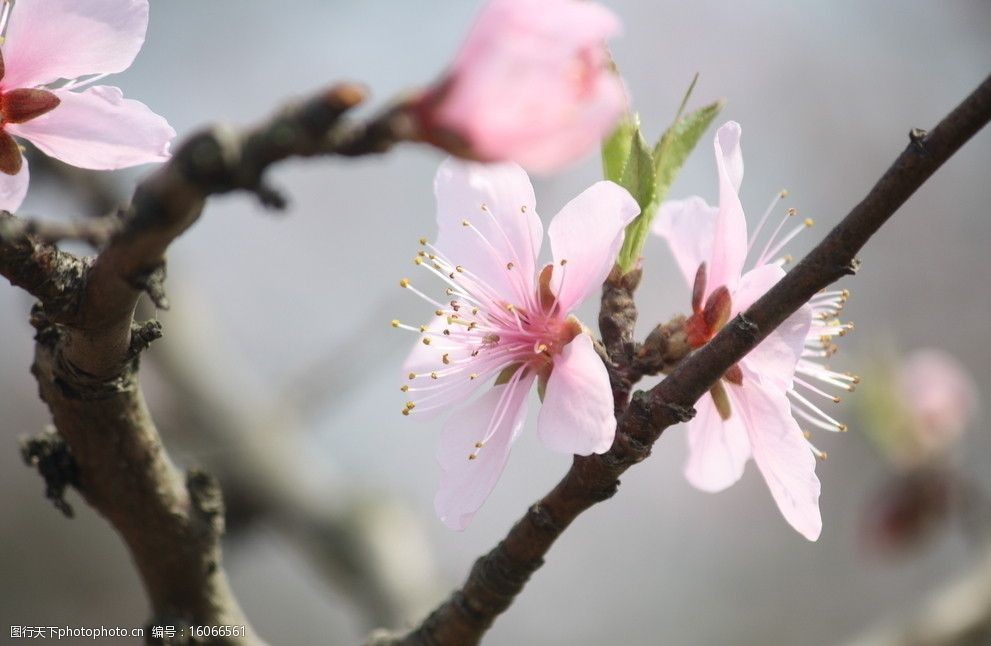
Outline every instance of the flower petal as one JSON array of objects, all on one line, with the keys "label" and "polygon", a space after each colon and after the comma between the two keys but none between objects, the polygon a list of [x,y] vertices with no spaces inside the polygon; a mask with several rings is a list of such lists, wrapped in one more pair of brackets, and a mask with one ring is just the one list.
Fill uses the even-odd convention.
[{"label": "flower petal", "polygon": [[741,275],[748,250],[748,237],[745,215],[738,194],[743,172],[742,154],[739,142],[741,131],[739,124],[731,121],[723,125],[717,132],[714,143],[719,179],[719,207],[712,246],[712,258],[709,267],[709,279],[706,295],[723,284],[733,292]]},{"label": "flower petal", "polygon": [[18,3],[13,9],[2,50],[6,66],[6,75],[0,84],[6,89],[36,86],[62,79],[74,79],[84,75],[117,73],[129,67],[143,44],[148,23],[149,3],[144,0],[27,0]]},{"label": "flower petal", "polygon": [[26,195],[29,184],[29,172],[27,159],[23,157],[19,172],[15,175],[11,175],[0,173],[0,210],[12,212],[16,211],[22,203]]},{"label": "flower petal", "polygon": [[481,164],[448,158],[438,169],[434,183],[439,231],[436,247],[455,265],[462,265],[491,289],[479,291],[495,292],[504,301],[521,305],[534,297],[535,264],[542,240],[543,228],[536,211],[533,188],[525,171],[517,164]]},{"label": "flower petal", "polygon": [[740,390],[737,386],[726,384],[725,389],[730,398],[731,414],[727,420],[722,419],[710,395],[706,394],[696,404],[696,416],[687,424],[688,430],[689,455],[684,470],[685,475],[690,484],[703,491],[716,492],[723,490],[737,482],[743,474],[745,465],[751,455],[750,442],[736,393]]},{"label": "flower petal", "polygon": [[594,184],[565,205],[547,228],[555,262],[551,282],[551,290],[557,296],[562,312],[569,312],[593,292],[597,291],[615,264],[618,252],[623,243],[625,228],[640,212],[639,206],[627,190],[610,181],[601,181]]},{"label": "flower petal", "polygon": [[[442,472],[439,489],[435,497],[435,510],[442,522],[451,529],[463,530],[490,494],[505,467],[511,446],[521,430],[527,411],[527,397],[534,378],[529,376],[502,386],[496,386],[473,402],[454,412],[447,422],[441,435],[437,456]],[[498,421],[498,426],[483,448],[477,451],[477,459],[468,459],[476,451],[476,443],[484,437],[486,430],[494,421]]]},{"label": "flower petal", "polygon": [[[791,315],[742,360],[766,382],[772,381],[785,390],[791,388],[796,366],[803,353],[805,341],[812,324],[812,310],[807,304]],[[733,295],[733,316],[744,311],[765,293],[786,274],[778,265],[763,265],[748,272],[741,278],[738,289]]]},{"label": "flower petal", "polygon": [[763,385],[757,376],[743,366],[746,396],[739,398],[755,461],[765,480],[779,509],[789,524],[809,540],[816,541],[821,533],[822,523],[819,507],[820,483],[815,473],[816,460],[800,428],[792,416],[790,403],[784,390],[774,385]]},{"label": "flower petal", "polygon": [[711,261],[713,240],[718,209],[709,205],[700,197],[695,196],[684,200],[669,200],[662,203],[652,227],[654,233],[665,239],[689,287],[693,286],[697,270],[702,263]]},{"label": "flower petal", "polygon": [[605,40],[619,33],[621,24],[612,12],[598,3],[567,0],[494,0],[486,3],[455,61],[452,71],[439,94],[436,121],[469,142],[471,152],[484,160],[512,159],[535,171],[547,172],[561,168],[594,149],[610,131],[627,107],[625,87],[612,66],[604,48]]},{"label": "flower petal", "polygon": [[612,393],[608,373],[601,359],[595,351],[591,337],[583,332],[565,346],[555,361],[547,385],[538,419],[538,433],[545,446],[552,450],[570,454],[584,455],[605,453],[611,446],[615,435],[616,423]]},{"label": "flower petal", "polygon": [[177,135],[166,120],[153,112],[141,102],[125,99],[118,88],[109,86],[95,86],[80,92],[57,90],[52,92],[62,101],[55,109],[25,123],[7,125],[9,131],[30,141],[47,154],[71,165],[89,169],[110,170],[169,159],[169,142]]}]

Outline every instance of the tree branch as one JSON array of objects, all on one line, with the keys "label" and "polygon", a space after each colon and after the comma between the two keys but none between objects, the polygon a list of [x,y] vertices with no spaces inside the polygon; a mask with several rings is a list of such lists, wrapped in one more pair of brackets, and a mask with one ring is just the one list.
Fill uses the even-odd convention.
[{"label": "tree branch", "polygon": [[[530,577],[543,563],[543,557],[557,538],[580,513],[615,494],[621,473],[649,455],[652,445],[669,425],[689,420],[694,414],[693,405],[730,366],[740,360],[775,328],[816,293],[838,279],[857,270],[856,254],[889,217],[957,150],[991,119],[991,80],[990,76],[929,134],[913,129],[910,143],[862,201],[793,270],[744,313],[725,326],[712,341],[679,364],[665,380],[647,392],[638,391],[619,417],[615,443],[606,454],[574,458],[572,467],[552,491],[530,508],[493,550],[476,561],[464,585],[411,632],[401,637],[373,635],[369,642],[379,644],[465,645],[477,643],[498,616],[507,609]],[[606,339],[607,346],[622,348],[624,324],[618,324],[612,339]]]},{"label": "tree branch", "polygon": [[[332,154],[356,155],[383,151],[405,136],[401,109],[387,110],[368,122],[348,123],[340,117],[364,98],[362,89],[346,83],[286,109],[258,127],[241,134],[217,127],[188,138],[168,161],[137,187],[131,204],[94,262],[84,261],[44,243],[7,213],[0,216],[8,235],[0,237],[0,273],[41,300],[31,319],[38,332],[33,370],[59,433],[69,447],[78,487],[87,502],[109,520],[127,544],[147,590],[157,625],[247,625],[220,565],[220,539],[225,521],[219,486],[209,475],[196,471],[182,474],[169,458],[147,408],[137,378],[137,354],[161,333],[159,324],[134,325],[133,315],[142,291],[164,307],[164,255],[170,243],[198,219],[207,196],[240,189],[254,192],[267,206],[282,207],[285,199],[264,182],[264,171],[272,164],[287,157]],[[211,643],[261,643],[248,626],[245,637],[214,638]]]}]

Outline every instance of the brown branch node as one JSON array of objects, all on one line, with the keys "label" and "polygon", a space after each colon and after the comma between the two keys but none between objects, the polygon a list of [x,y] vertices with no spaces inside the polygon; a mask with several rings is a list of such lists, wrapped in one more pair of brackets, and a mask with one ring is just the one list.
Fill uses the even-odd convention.
[{"label": "brown branch node", "polygon": [[26,465],[35,467],[45,482],[45,496],[66,518],[72,518],[74,514],[72,507],[64,498],[67,487],[79,487],[79,473],[78,466],[64,438],[51,426],[38,436],[22,438],[20,442],[21,455]]}]

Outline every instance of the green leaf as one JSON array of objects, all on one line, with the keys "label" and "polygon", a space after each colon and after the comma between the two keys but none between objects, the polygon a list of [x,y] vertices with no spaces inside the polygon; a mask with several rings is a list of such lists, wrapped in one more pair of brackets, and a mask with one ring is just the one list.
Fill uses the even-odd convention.
[{"label": "green leaf", "polygon": [[658,188],[655,192],[655,199],[659,202],[663,200],[689,155],[694,149],[701,137],[721,111],[725,102],[720,100],[678,119],[662,136],[655,147],[653,155]]},{"label": "green leaf", "polygon": [[612,182],[620,183],[630,154],[633,138],[639,127],[638,118],[634,115],[627,115],[620,122],[616,129],[604,142],[602,148],[602,160],[604,177]]},{"label": "green leaf", "polygon": [[[627,227],[625,240],[617,260],[621,273],[625,274],[634,268],[649,234],[652,222],[660,205],[663,201],[690,153],[694,150],[701,137],[721,111],[724,101],[718,101],[682,117],[686,94],[677,119],[665,132],[656,145],[651,155],[651,173],[643,172],[639,165],[642,161],[643,154],[639,147],[632,145],[628,163],[620,183],[631,192],[641,206],[641,214]],[[652,182],[651,191],[643,190],[638,183],[649,176]],[[638,130],[632,143],[643,142]],[[632,181],[635,174],[640,181]]]},{"label": "green leaf", "polygon": [[621,270],[625,274],[633,268],[643,247],[652,217],[651,211],[655,203],[656,181],[656,172],[652,152],[637,127],[631,139],[630,151],[619,184],[628,190],[640,206],[641,213],[627,228],[623,246],[620,251],[617,260]]}]

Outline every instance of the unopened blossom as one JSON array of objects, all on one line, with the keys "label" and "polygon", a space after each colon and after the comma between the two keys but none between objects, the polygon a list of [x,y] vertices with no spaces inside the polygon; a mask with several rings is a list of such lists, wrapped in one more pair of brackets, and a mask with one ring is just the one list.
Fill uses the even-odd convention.
[{"label": "unopened blossom", "polygon": [[[821,487],[815,472],[816,456],[825,457],[808,440],[797,420],[835,432],[847,428],[820,410],[798,387],[813,395],[836,399],[811,383],[812,378],[850,391],[857,378],[831,371],[817,362],[834,351],[829,340],[850,328],[834,319],[847,296],[845,292],[823,292],[788,318],[740,362],[732,367],[697,405],[697,415],[688,423],[689,457],[684,471],[690,483],[702,490],[716,492],[731,486],[741,477],[747,461],[753,457],[785,519],[807,539],[817,540],[822,526],[818,502]],[[692,313],[685,325],[688,341],[694,347],[704,346],[730,318],[745,310],[784,276],[783,260],[777,258],[786,243],[812,221],[805,222],[778,241],[778,236],[791,211],[767,242],[749,270],[745,270],[746,258],[777,201],[776,199],[749,240],[745,216],[738,194],[743,175],[739,124],[729,121],[718,130],[714,142],[719,181],[719,206],[714,208],[698,197],[664,203],[654,225],[655,232],[665,238],[692,291]]]},{"label": "unopened blossom", "polygon": [[587,329],[571,314],[585,298],[597,291],[613,266],[628,223],[639,213],[639,206],[626,190],[611,182],[597,182],[563,207],[548,227],[553,263],[538,265],[543,231],[530,181],[523,169],[512,162],[488,165],[449,159],[441,165],[434,180],[439,232],[435,243],[424,238],[414,264],[446,286],[434,297],[405,277],[399,284],[427,301],[434,309],[432,320],[419,328],[394,321],[392,326],[416,332],[420,338],[403,367],[404,415],[429,418],[448,413],[436,455],[443,473],[434,506],[443,523],[454,529],[464,529],[496,484],[526,417],[528,395],[535,382],[542,400],[537,434],[548,448],[562,453],[585,455],[606,452],[613,442],[616,424],[608,375]]},{"label": "unopened blossom", "polygon": [[423,138],[460,156],[483,161],[516,161],[532,171],[549,172],[566,165],[597,148],[627,108],[625,87],[612,66],[604,42],[621,31],[618,17],[600,4],[587,0],[488,0],[446,75],[416,103],[415,112]]},{"label": "unopened blossom", "polygon": [[972,377],[958,359],[944,351],[933,348],[924,348],[913,352],[907,356],[897,375],[897,389],[920,443],[926,451],[937,452],[952,444],[963,432],[976,415],[978,400],[977,387]]},{"label": "unopened blossom", "polygon": [[169,143],[176,133],[165,120],[140,102],[124,98],[117,87],[92,85],[92,81],[128,68],[143,44],[148,22],[149,5],[147,0],[19,0],[10,12],[6,34],[0,52],[0,210],[15,210],[23,201],[29,181],[27,164],[14,137],[25,138],[46,154],[78,167],[105,170],[122,168],[167,159]]}]

